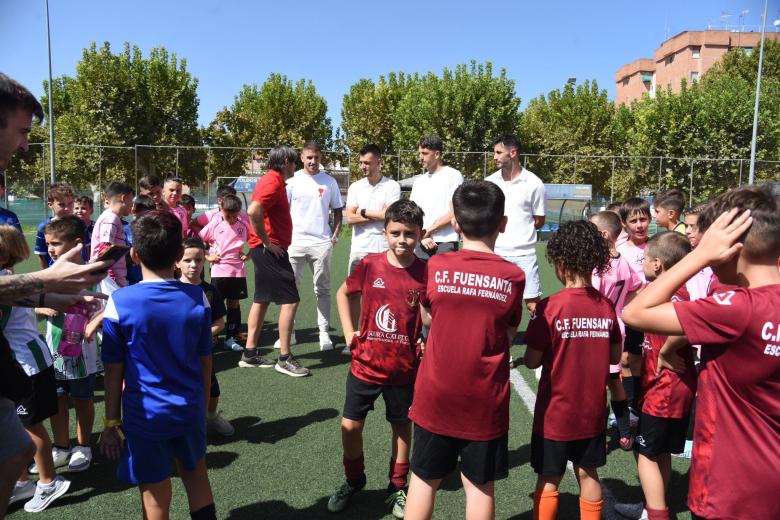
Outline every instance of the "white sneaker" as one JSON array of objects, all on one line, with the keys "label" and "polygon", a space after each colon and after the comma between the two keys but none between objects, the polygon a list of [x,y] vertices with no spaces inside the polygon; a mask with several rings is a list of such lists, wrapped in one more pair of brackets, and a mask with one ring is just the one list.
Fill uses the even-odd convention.
[{"label": "white sneaker", "polygon": [[220,410],[212,417],[208,417],[207,421],[208,425],[214,429],[220,435],[228,437],[234,435],[235,430],[231,423],[226,419],[222,415]]},{"label": "white sneaker", "polygon": [[26,500],[34,496],[36,488],[35,482],[28,480],[24,481],[17,481],[14,487],[8,503],[10,505],[23,500]]},{"label": "white sneaker", "polygon": [[350,346],[345,346],[343,350],[341,352],[342,355],[351,356],[352,354],[351,349],[348,347]]},{"label": "white sneaker", "polygon": [[[290,344],[291,346],[297,344],[297,341],[296,336],[294,330],[291,334],[290,340]],[[274,344],[274,349],[280,349],[280,339],[277,339]]]},{"label": "white sneaker", "polygon": [[55,500],[68,491],[71,482],[58,474],[51,483],[45,484],[37,483],[34,495],[29,501],[25,503],[24,508],[26,512],[34,513],[43,511]]},{"label": "white sneaker", "polygon": [[[54,466],[55,468],[59,468],[67,465],[71,454],[71,449],[65,450],[61,449],[53,445],[52,450],[52,455]],[[36,464],[32,463],[28,468],[28,473],[33,474],[38,474],[39,472]]]},{"label": "white sneaker", "polygon": [[319,337],[320,351],[326,351],[333,350],[333,344],[327,332],[320,332]]},{"label": "white sneaker", "polygon": [[86,470],[90,467],[92,459],[92,452],[90,447],[82,446],[75,446],[72,450],[72,454],[68,466],[69,471],[74,472],[78,472]]}]

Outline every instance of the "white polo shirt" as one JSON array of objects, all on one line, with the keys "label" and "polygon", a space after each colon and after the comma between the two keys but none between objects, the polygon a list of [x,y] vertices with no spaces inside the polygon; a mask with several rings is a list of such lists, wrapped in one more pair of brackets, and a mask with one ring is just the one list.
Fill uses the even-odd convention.
[{"label": "white polo shirt", "polygon": [[[365,177],[351,184],[348,189],[346,206],[361,209],[380,211],[401,198],[400,184],[393,180],[383,176],[377,184],[372,186]],[[352,225],[353,231],[351,246],[351,253],[377,253],[389,249],[383,233],[384,226],[382,221],[373,221],[365,223]]]},{"label": "white polo shirt", "polygon": [[543,182],[532,172],[523,168],[517,179],[509,182],[505,181],[500,170],[487,177],[486,180],[494,183],[501,188],[505,196],[505,214],[509,219],[504,233],[499,234],[495,247],[495,253],[501,256],[522,256],[535,253],[536,238],[537,234],[533,216],[545,216],[545,190]]},{"label": "white polo shirt", "polygon": [[303,246],[320,245],[330,241],[332,232],[329,225],[329,212],[333,209],[341,209],[343,205],[337,181],[323,170],[314,175],[310,175],[303,170],[299,170],[286,182],[286,188],[290,209],[293,227],[292,240],[291,245]]},{"label": "white polo shirt", "polygon": [[[462,174],[457,170],[445,165],[434,174],[427,172],[416,178],[409,198],[424,210],[424,228],[427,229],[446,213],[449,211],[454,192],[464,181]],[[460,239],[453,225],[448,225],[433,233],[431,237],[435,242],[454,242]]]}]

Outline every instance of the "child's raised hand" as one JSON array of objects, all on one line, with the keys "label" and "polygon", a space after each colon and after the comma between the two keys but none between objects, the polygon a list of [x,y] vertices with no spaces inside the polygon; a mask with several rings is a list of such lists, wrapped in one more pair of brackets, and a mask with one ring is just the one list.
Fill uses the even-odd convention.
[{"label": "child's raised hand", "polygon": [[49,308],[35,308],[34,312],[37,315],[48,317],[52,318],[57,316],[59,314],[57,310]]},{"label": "child's raised hand", "polygon": [[741,251],[743,244],[738,241],[747,231],[752,224],[752,218],[748,209],[740,214],[738,208],[734,208],[729,211],[720,215],[711,225],[703,235],[698,245],[694,251],[697,255],[703,256],[709,265],[717,265],[725,262],[732,258]]},{"label": "child's raised hand", "polygon": [[662,370],[667,369],[680,374],[685,373],[686,369],[686,364],[684,359],[676,352],[671,352],[664,354],[662,350],[659,354],[656,369],[656,375],[659,375]]},{"label": "child's raised hand", "polygon": [[206,259],[211,263],[219,263],[221,259],[221,255],[219,254],[214,254],[210,255],[207,255]]}]

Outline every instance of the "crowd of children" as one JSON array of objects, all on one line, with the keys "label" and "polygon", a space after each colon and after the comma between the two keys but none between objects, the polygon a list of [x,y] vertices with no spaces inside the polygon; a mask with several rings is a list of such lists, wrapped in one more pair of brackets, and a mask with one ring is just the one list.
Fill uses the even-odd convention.
[{"label": "crowd of children", "polygon": [[[693,430],[689,501],[694,518],[779,518],[777,449],[762,440],[777,440],[780,423],[780,318],[780,201],[767,187],[734,188],[705,206],[687,209],[681,190],[659,193],[654,200],[655,222],[665,231],[650,237],[651,204],[634,197],[593,215],[590,220],[563,223],[547,243],[547,257],[564,289],[538,302],[525,334],[525,366],[541,370],[530,441],[530,464],[538,476],[533,498],[534,520],[553,520],[558,514],[558,489],[570,462],[580,488],[580,518],[601,519],[603,500],[598,469],[606,464],[607,401],[614,413],[621,449],[634,450],[644,501],[639,508],[651,520],[671,518],[666,496],[671,474],[671,455],[691,450],[689,430]],[[101,309],[87,304],[62,309],[43,298],[35,312],[46,319],[46,336],[40,336],[32,309],[2,308],[2,330],[33,385],[33,395],[18,404],[17,412],[35,445],[34,463],[20,476],[11,498],[30,512],[41,511],[69,490],[70,482],[55,472],[61,466],[78,473],[91,467],[95,377],[104,366],[105,418],[101,446],[107,457],[119,459],[118,477],[140,487],[145,518],[167,518],[171,501],[170,460],[175,458],[193,519],[217,518],[205,462],[207,428],[227,437],[236,431],[218,410],[220,391],[211,355],[214,344],[240,352],[241,300],[247,297],[245,247],[251,225],[234,190],[226,185],[217,192],[218,207],[194,218],[195,200],[182,192],[181,179],[147,176],[140,180],[138,197],[127,183],[111,182],[103,191],[103,210],[93,224],[93,203],[64,184],[51,186],[47,199],[53,215],[40,224],[34,248],[43,268],[73,248],[81,247],[84,262],[116,255],[99,290],[110,297]],[[453,194],[454,224],[462,239],[462,250],[421,260],[413,252],[424,234],[422,209],[403,198],[388,207],[383,220],[387,251],[368,255],[356,264],[336,295],[345,340],[352,352],[341,423],[345,481],[327,501],[328,512],[340,513],[366,484],[362,433],[368,413],[382,394],[391,431],[387,500],[395,518],[431,519],[440,482],[458,466],[465,493],[467,518],[492,518],[495,510],[495,481],[508,477],[510,348],[522,319],[525,272],[493,253],[496,239],[506,229],[505,195],[495,183],[467,180]],[[30,254],[25,239],[15,227],[0,224],[0,276]],[[70,399],[75,409],[77,442],[71,447],[69,432]],[[620,514],[635,515],[630,504],[617,504]],[[203,273],[206,261],[212,265],[208,284]],[[43,424],[50,418],[53,442]],[[28,473],[38,473],[37,485],[30,481]]]}]

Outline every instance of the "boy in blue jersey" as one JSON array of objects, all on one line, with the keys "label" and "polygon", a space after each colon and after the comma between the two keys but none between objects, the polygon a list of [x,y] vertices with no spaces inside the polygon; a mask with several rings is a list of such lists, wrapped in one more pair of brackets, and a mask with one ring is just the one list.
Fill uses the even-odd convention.
[{"label": "boy in blue jersey", "polygon": [[47,206],[52,211],[52,216],[45,219],[39,223],[34,246],[34,252],[38,257],[41,269],[47,269],[53,262],[48,253],[48,247],[45,240],[44,231],[45,226],[54,219],[61,218],[67,215],[73,214],[74,202],[74,193],[71,187],[64,183],[54,183],[49,187],[47,201]]},{"label": "boy in blue jersey", "polygon": [[105,368],[105,428],[102,435],[102,451],[110,458],[119,458],[118,478],[139,485],[144,517],[149,519],[168,518],[172,494],[170,475],[170,459],[175,458],[188,498],[191,519],[216,519],[216,513],[205,462],[206,442],[206,403],[208,399],[211,374],[211,313],[209,304],[201,287],[174,280],[174,265],[182,256],[182,228],[179,220],[169,212],[156,210],[148,213],[133,222],[132,260],[141,265],[143,281],[111,294],[104,313],[102,355]]}]

